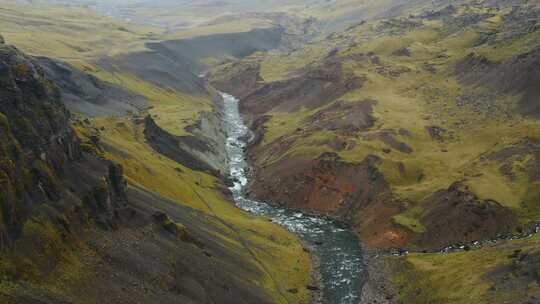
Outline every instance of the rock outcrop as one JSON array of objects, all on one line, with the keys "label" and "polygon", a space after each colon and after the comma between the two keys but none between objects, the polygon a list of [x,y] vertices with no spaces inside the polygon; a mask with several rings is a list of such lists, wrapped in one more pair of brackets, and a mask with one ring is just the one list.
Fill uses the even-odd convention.
[{"label": "rock outcrop", "polygon": [[468,85],[474,84],[488,87],[500,94],[516,94],[522,97],[519,104],[521,115],[538,118],[540,116],[540,90],[537,84],[540,80],[540,47],[532,50],[512,57],[500,63],[495,63],[490,61],[484,57],[474,53],[470,54],[456,64],[456,72],[463,84]]},{"label": "rock outcrop", "polygon": [[53,222],[76,209],[89,214],[111,226],[118,214],[118,210],[127,208],[126,184],[121,166],[100,159],[96,156],[83,152],[78,138],[70,125],[70,115],[61,101],[58,87],[50,80],[36,60],[22,53],[14,47],[1,44],[0,50],[0,140],[0,245],[5,248],[18,239],[26,222],[32,218],[43,217]]},{"label": "rock outcrop", "polygon": [[220,176],[226,172],[226,158],[224,154],[224,147],[220,147],[220,136],[225,141],[224,135],[216,130],[211,130],[219,124],[219,120],[209,124],[214,126],[208,127],[208,120],[218,120],[209,113],[203,113],[197,125],[191,127],[190,130],[194,135],[184,136],[176,136],[169,133],[157,125],[151,116],[147,116],[144,121],[145,125],[144,133],[147,140],[154,150],[194,170],[204,171],[217,176]]},{"label": "rock outcrop", "polygon": [[[95,154],[101,150],[98,136],[85,145],[96,145],[92,148],[83,147],[70,123],[70,114],[62,103],[59,88],[46,75],[37,62],[14,47],[0,44],[0,261],[0,303],[38,303],[51,304],[76,302],[169,303],[273,303],[273,295],[263,286],[258,285],[257,280],[265,275],[257,259],[247,255],[244,247],[230,246],[231,235],[220,219],[189,208],[133,185],[128,187],[122,167]],[[159,128],[147,120],[149,129]]]},{"label": "rock outcrop", "polygon": [[[243,94],[239,96],[242,100],[241,107],[242,112],[250,118],[265,114],[271,110],[280,111],[296,111],[303,107],[310,109],[315,109],[336,100],[348,92],[362,87],[367,80],[366,77],[355,75],[344,70],[342,60],[338,58],[330,57],[323,62],[320,66],[310,67],[304,71],[300,71],[300,75],[286,80],[260,84],[256,86],[250,86],[251,91],[247,94]],[[214,84],[220,89],[227,89],[226,82],[217,80]]]},{"label": "rock outcrop", "polygon": [[481,200],[464,185],[460,183],[455,183],[447,189],[436,192],[426,199],[424,205],[426,209],[423,214],[421,222],[426,229],[426,232],[416,237],[414,241],[421,246],[429,247],[433,249],[439,249],[449,244],[453,244],[461,242],[470,242],[481,239],[491,238],[495,238],[500,234],[504,234],[510,231],[514,231],[520,226],[517,217],[511,210],[492,200]]},{"label": "rock outcrop", "polygon": [[21,225],[31,214],[36,204],[62,200],[64,196],[60,178],[65,163],[82,158],[78,141],[68,123],[69,114],[59,100],[59,95],[57,87],[45,78],[43,71],[34,60],[24,55],[14,47],[2,44],[0,48],[0,108],[2,136],[0,140],[1,148],[0,173],[3,177],[0,184],[0,193],[5,194],[0,197],[3,229],[0,233],[5,243],[15,237]]}]

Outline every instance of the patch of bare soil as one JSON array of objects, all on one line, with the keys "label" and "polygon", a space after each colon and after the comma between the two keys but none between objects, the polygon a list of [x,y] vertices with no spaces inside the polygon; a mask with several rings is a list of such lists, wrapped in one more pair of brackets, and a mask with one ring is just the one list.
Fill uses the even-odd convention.
[{"label": "patch of bare soil", "polygon": [[437,126],[428,126],[425,128],[427,132],[431,139],[437,141],[441,142],[441,143],[445,141],[446,135],[448,134],[447,130],[441,127]]},{"label": "patch of bare soil", "polygon": [[[280,161],[271,168],[258,171],[258,179],[260,183],[254,184],[253,192],[265,197],[274,197],[276,201],[286,203],[292,207],[311,209],[331,213],[337,213],[346,203],[347,198],[354,190],[353,185],[369,181],[369,178],[361,168],[343,162],[337,154],[327,153],[314,160],[288,159]],[[264,183],[268,180],[278,181],[273,183]]]}]

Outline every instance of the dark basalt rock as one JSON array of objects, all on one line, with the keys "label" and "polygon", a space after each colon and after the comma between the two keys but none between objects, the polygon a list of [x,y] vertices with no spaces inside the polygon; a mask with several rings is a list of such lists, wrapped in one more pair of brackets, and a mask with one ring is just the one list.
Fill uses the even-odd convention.
[{"label": "dark basalt rock", "polygon": [[15,47],[0,43],[0,248],[7,247],[21,236],[22,228],[28,220],[36,217],[54,219],[83,206],[87,208],[91,215],[110,226],[114,221],[116,208],[125,208],[127,203],[126,186],[121,167],[84,152],[78,139],[70,125],[70,114],[61,101],[59,91],[55,84],[50,81],[39,64],[32,58],[22,53]]},{"label": "dark basalt rock", "polygon": [[519,105],[519,109],[522,115],[536,118],[540,118],[540,88],[538,84],[540,80],[540,48],[536,48],[528,52],[523,53],[496,64],[482,56],[472,53],[467,56],[456,65],[456,73],[463,84],[470,85],[482,85],[490,88],[498,94],[518,94],[522,96]]},{"label": "dark basalt rock", "polygon": [[[219,172],[197,156],[197,152],[193,151],[205,152],[211,149],[208,143],[201,139],[194,136],[176,136],[167,132],[158,126],[151,116],[147,116],[144,121],[145,127],[144,133],[147,140],[150,145],[155,151],[168,157],[194,170],[204,171],[217,176]],[[186,149],[188,146],[190,150]]]},{"label": "dark basalt rock", "polygon": [[127,202],[127,182],[124,178],[123,172],[123,168],[121,165],[110,162],[108,169],[109,173],[108,174],[108,182],[114,201],[119,202]]},{"label": "dark basalt rock", "polygon": [[410,57],[411,55],[411,53],[409,49],[405,47],[402,47],[393,52],[392,55],[397,56],[401,56]]},{"label": "dark basalt rock", "polygon": [[60,201],[64,196],[61,180],[62,168],[66,163],[81,158],[81,153],[79,143],[68,123],[69,115],[59,100],[58,92],[55,86],[45,78],[43,72],[33,59],[21,53],[14,47],[0,44],[0,127],[2,135],[0,139],[0,176],[4,177],[0,180],[0,239],[4,240],[3,245],[16,236],[21,225],[31,215],[36,203]]},{"label": "dark basalt rock", "polygon": [[423,204],[426,208],[422,215],[421,222],[426,229],[426,232],[414,238],[414,241],[422,247],[436,249],[442,248],[450,244],[471,242],[475,240],[482,239],[494,238],[501,234],[517,230],[520,226],[516,215],[509,209],[505,207],[498,202],[491,200],[483,200],[479,198],[463,183],[456,182],[447,189],[441,190],[436,192],[427,198]]},{"label": "dark basalt rock", "polygon": [[427,126],[426,129],[429,135],[432,139],[440,142],[444,142],[447,131],[443,128],[438,126]]}]

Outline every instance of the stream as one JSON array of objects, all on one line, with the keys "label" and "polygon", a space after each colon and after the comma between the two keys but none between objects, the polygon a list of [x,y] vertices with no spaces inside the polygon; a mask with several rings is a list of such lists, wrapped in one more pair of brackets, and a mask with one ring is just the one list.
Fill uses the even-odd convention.
[{"label": "stream", "polygon": [[282,226],[298,236],[304,243],[312,248],[312,253],[320,259],[320,270],[323,287],[323,302],[330,304],[356,304],[360,301],[361,290],[365,281],[366,275],[362,257],[362,253],[357,236],[353,232],[343,228],[340,224],[333,220],[326,218],[309,216],[302,213],[272,206],[264,202],[256,201],[247,198],[245,192],[249,182],[249,167],[246,161],[245,152],[250,131],[244,123],[239,111],[239,101],[233,96],[226,94],[222,94],[224,102],[224,116],[227,138],[227,152],[229,159],[229,174],[234,183],[231,189],[235,202],[237,206],[256,215],[270,218],[273,222]]}]

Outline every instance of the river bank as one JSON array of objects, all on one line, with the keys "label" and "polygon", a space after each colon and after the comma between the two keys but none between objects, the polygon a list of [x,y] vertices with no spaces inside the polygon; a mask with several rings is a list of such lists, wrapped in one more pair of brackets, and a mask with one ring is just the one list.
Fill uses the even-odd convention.
[{"label": "river bank", "polygon": [[[275,223],[296,234],[308,248],[312,248],[311,253],[318,257],[321,281],[323,288],[321,303],[357,304],[360,299],[361,290],[365,281],[365,270],[361,247],[357,236],[335,221],[325,217],[315,217],[299,212],[273,206],[264,202],[249,199],[246,195],[249,184],[249,167],[245,160],[245,154],[249,132],[239,112],[239,101],[231,95],[223,94],[224,106],[224,118],[227,135],[227,150],[229,161],[229,176],[233,183],[230,189],[237,206],[256,215],[268,217]],[[318,286],[305,286],[309,290],[317,293]]]}]

